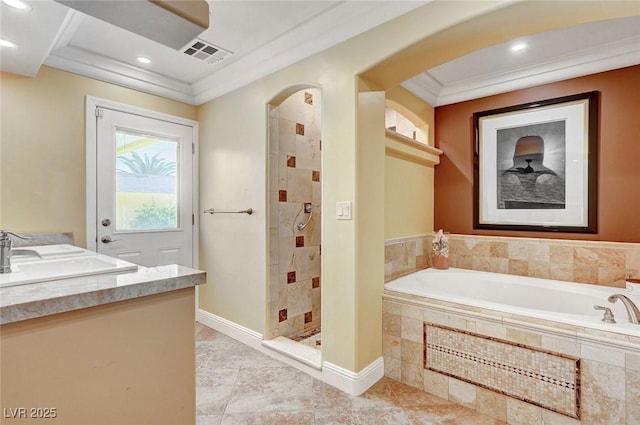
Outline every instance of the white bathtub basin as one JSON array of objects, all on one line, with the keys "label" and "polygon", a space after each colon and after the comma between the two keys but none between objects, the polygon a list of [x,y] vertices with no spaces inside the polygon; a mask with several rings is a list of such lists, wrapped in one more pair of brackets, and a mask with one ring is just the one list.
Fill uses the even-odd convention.
[{"label": "white bathtub basin", "polygon": [[[401,277],[385,284],[385,290],[413,295],[506,313],[519,315],[589,328],[621,333],[640,337],[640,326],[628,323],[626,310],[621,302],[611,303],[607,300],[609,296],[618,293],[628,296],[634,302],[640,304],[640,286],[628,283],[626,288],[619,288],[538,278],[452,268],[445,270],[440,270],[429,268]],[[616,324],[602,322],[603,312],[594,309],[594,304],[610,308],[615,316]]]},{"label": "white bathtub basin", "polygon": [[12,264],[12,273],[6,274],[0,274],[0,287],[7,287],[40,282],[87,276],[105,274],[137,272],[138,266],[132,263],[76,247],[72,252],[63,249],[63,252],[51,246],[46,248],[38,247],[29,247],[24,249],[33,249],[39,252],[43,250],[42,258],[34,257],[16,257],[17,261]]}]

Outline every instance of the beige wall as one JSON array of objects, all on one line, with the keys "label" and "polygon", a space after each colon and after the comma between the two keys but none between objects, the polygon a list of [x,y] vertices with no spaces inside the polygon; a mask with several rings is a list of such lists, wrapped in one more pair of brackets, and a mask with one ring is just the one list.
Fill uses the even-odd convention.
[{"label": "beige wall", "polygon": [[[368,120],[377,114],[358,116],[356,75],[385,57],[438,30],[492,8],[494,3],[462,2],[430,4],[411,13],[199,107],[198,119],[201,125],[201,205],[207,208],[256,208],[254,216],[210,216],[201,221],[201,265],[208,273],[210,284],[200,290],[200,308],[264,334],[267,328],[265,318],[267,261],[266,234],[268,227],[266,186],[267,142],[267,104],[291,87],[304,83],[321,87],[323,96],[322,162],[322,211],[335,211],[336,201],[353,201],[353,221],[337,221],[332,213],[323,214],[322,239],[323,359],[356,372],[381,355],[381,314],[379,301],[367,303],[380,293],[383,284],[384,206],[383,196],[384,136],[380,125],[380,138],[358,138],[358,128],[379,124]],[[432,13],[440,8],[445,8],[447,13]],[[380,121],[385,116],[382,106]]]},{"label": "beige wall", "polygon": [[[385,181],[385,227],[384,240],[425,234],[433,232],[433,206],[434,164],[409,156],[401,157],[392,155],[387,152],[384,169]],[[386,92],[386,105],[399,112],[427,135],[427,142],[430,146],[434,146],[434,108],[398,85]]]},{"label": "beige wall", "polygon": [[[267,194],[267,104],[300,84],[319,86],[323,91],[322,168],[323,211],[334,211],[336,201],[354,201],[353,221],[337,221],[332,214],[324,214],[322,223],[323,359],[352,371],[359,371],[380,355],[381,308],[375,297],[380,293],[383,280],[384,200],[382,193],[384,160],[384,136],[361,137],[364,126],[378,126],[376,108],[359,110],[359,91],[385,91],[429,67],[472,50],[526,34],[575,23],[638,12],[633,2],[582,2],[434,1],[408,14],[199,107],[201,153],[200,204],[205,208],[255,208],[255,215],[205,215],[201,221],[201,266],[208,272],[209,284],[201,289],[201,308],[263,334],[267,328],[265,312],[268,262],[266,236],[268,229]],[[77,241],[84,244],[84,96],[88,94],[194,119],[196,108],[43,67],[36,79],[2,75],[2,226],[19,231],[74,231]],[[25,117],[39,117],[38,126]],[[357,80],[357,75],[363,73],[367,81]],[[25,178],[24,169],[34,172]]]},{"label": "beige wall", "polygon": [[[201,123],[201,205],[216,208],[256,208],[256,214],[250,217],[209,216],[201,222],[202,265],[209,274],[210,284],[201,291],[200,308],[264,334],[267,328],[265,321],[267,255],[266,236],[268,221],[266,188],[267,140],[267,104],[299,84],[317,85],[323,90],[322,173],[323,211],[334,211],[336,201],[354,201],[352,221],[339,221],[330,213],[323,214],[322,239],[323,359],[349,370],[359,371],[380,355],[381,314],[378,302],[366,303],[379,292],[383,282],[382,254],[384,234],[384,197],[379,195],[384,183],[371,175],[384,172],[384,156],[377,156],[385,137],[359,137],[363,126],[378,125],[370,120],[377,114],[360,115],[358,91],[390,89],[403,80],[459,54],[532,32],[633,12],[634,7],[621,2],[611,7],[592,3],[587,6],[573,2],[462,2],[436,1],[379,27],[199,107],[198,119]],[[443,37],[433,34],[464,21]],[[501,8],[509,13],[484,14]],[[357,80],[357,75],[364,72],[366,80]]]},{"label": "beige wall", "polygon": [[[2,424],[51,424],[170,425],[195,423],[195,370],[194,287],[181,290],[3,325],[1,329],[0,356],[2,407],[6,409],[27,408],[27,418],[2,419]],[[56,418],[29,418],[30,408],[56,408]]]},{"label": "beige wall", "polygon": [[385,166],[384,170],[385,178],[385,223],[384,227],[385,231],[384,238],[389,239],[428,234],[433,232],[433,194],[434,166],[411,161],[405,159],[387,155],[385,159]]},{"label": "beige wall", "polygon": [[43,66],[34,79],[5,73],[1,74],[0,114],[1,118],[0,173],[0,227],[24,233],[73,232],[75,244],[82,246],[86,244],[85,213],[85,96],[93,96],[191,119],[196,119],[196,107]]}]

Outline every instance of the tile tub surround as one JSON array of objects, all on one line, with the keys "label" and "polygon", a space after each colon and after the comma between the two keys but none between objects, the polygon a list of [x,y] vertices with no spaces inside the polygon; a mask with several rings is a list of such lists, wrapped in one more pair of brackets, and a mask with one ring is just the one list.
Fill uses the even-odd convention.
[{"label": "tile tub surround", "polygon": [[432,250],[431,243],[433,235],[422,235],[412,237],[392,239],[385,241],[385,282],[395,279],[399,277],[431,266],[431,261],[430,259]]},{"label": "tile tub surround", "polygon": [[[625,276],[640,277],[640,243],[625,243],[526,238],[517,238],[451,234],[450,239],[450,248],[449,263],[450,267],[576,282],[618,287],[625,287]],[[385,241],[385,282],[398,277],[430,266],[431,234]]]},{"label": "tile tub surround", "polygon": [[177,265],[167,265],[150,268],[139,266],[138,271],[133,273],[90,276],[0,288],[0,325],[101,305],[197,286],[206,282],[206,272]]},{"label": "tile tub surround", "polygon": [[[320,275],[321,163],[320,139],[321,131],[321,92],[317,89],[305,89],[293,94],[270,112],[269,123],[269,141],[270,155],[269,174],[270,206],[269,231],[270,269],[268,299],[268,339],[280,336],[293,337],[319,327],[321,306],[320,295],[321,279]],[[306,222],[310,215],[304,210],[310,204],[314,213],[307,227],[300,232],[296,227],[298,222]]]},{"label": "tile tub surround", "polygon": [[[636,425],[640,423],[640,405],[638,397],[640,393],[640,338],[589,329],[510,314],[502,314],[494,311],[385,291],[383,302],[383,353],[386,376],[445,399],[475,410],[512,425],[538,424],[585,425]],[[580,359],[580,419],[575,419],[437,372],[424,368],[424,322],[517,344]]]}]

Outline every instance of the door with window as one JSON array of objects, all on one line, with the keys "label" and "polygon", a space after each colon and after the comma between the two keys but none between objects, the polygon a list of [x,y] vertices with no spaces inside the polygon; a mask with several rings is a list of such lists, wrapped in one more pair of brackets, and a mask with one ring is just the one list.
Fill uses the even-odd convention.
[{"label": "door with window", "polygon": [[193,149],[194,127],[187,125],[97,106],[96,114],[96,244],[98,252],[145,266],[175,264],[193,267]]}]

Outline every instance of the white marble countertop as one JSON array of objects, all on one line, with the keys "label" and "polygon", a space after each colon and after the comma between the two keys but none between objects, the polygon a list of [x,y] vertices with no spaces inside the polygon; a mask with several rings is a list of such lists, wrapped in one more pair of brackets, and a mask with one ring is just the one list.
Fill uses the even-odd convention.
[{"label": "white marble countertop", "polygon": [[206,282],[206,272],[178,265],[167,265],[149,268],[140,266],[137,272],[131,273],[89,276],[51,281],[0,288],[0,324],[5,324],[116,302],[196,286]]}]

